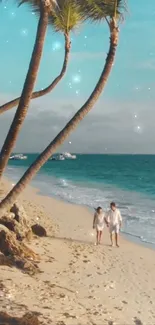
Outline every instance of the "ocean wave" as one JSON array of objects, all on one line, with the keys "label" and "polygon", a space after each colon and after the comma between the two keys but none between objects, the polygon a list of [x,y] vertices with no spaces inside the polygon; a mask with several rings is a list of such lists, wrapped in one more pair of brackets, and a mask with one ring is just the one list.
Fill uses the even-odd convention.
[{"label": "ocean wave", "polygon": [[[155,210],[155,205],[154,200],[142,197],[139,193],[135,193],[121,190],[111,185],[103,184],[103,185],[95,183],[96,184],[87,183],[86,180],[81,183],[78,180],[78,183],[72,179],[67,179],[67,177],[55,177],[46,173],[41,172],[36,177],[32,184],[36,187],[40,189],[41,194],[46,195],[52,196],[64,200],[68,202],[86,206],[92,209],[100,205],[105,210],[109,209],[109,203],[114,200],[115,200],[119,207],[121,211],[123,218],[123,233],[127,235],[133,236],[142,242],[150,244],[155,244],[155,234],[154,230],[155,224],[155,220],[154,216]],[[20,178],[24,171],[24,168],[10,167],[7,170],[6,176],[12,179],[14,184]]]},{"label": "ocean wave", "polygon": [[128,215],[126,216],[127,218],[127,220],[132,221],[136,221],[136,222],[140,220],[140,216],[136,216]]},{"label": "ocean wave", "polygon": [[121,233],[125,234],[123,235],[128,235],[135,238],[139,239],[141,242],[153,245],[155,245],[155,241],[150,241],[142,236],[134,234],[131,232],[126,231],[122,230],[121,229]]},{"label": "ocean wave", "polygon": [[68,187],[69,186],[68,182],[64,179],[60,179],[59,182],[60,186],[64,187]]},{"label": "ocean wave", "polygon": [[56,184],[61,187],[67,187],[72,188],[72,189],[76,187],[77,186],[75,186],[70,182],[68,180],[60,178],[61,179],[56,180]]}]

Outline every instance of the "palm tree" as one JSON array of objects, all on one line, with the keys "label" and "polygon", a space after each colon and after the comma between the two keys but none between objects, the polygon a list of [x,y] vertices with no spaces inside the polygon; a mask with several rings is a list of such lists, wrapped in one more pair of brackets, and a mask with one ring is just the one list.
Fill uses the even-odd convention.
[{"label": "palm tree", "polygon": [[[65,52],[63,64],[62,68],[59,75],[54,79],[50,85],[43,89],[39,91],[35,91],[32,95],[31,99],[34,99],[43,96],[52,91],[59,82],[63,77],[66,71],[68,63],[71,44],[70,37],[70,32],[76,28],[79,24],[81,21],[82,23],[82,17],[80,7],[75,1],[69,0],[57,0],[57,7],[56,5],[54,12],[53,9],[50,13],[49,18],[49,22],[53,29],[57,32],[61,32],[64,34],[65,44]],[[20,97],[4,104],[4,105],[0,106],[0,114],[1,114],[9,110],[18,105],[20,98]]]},{"label": "palm tree", "polygon": [[[98,11],[101,20],[101,11],[102,13],[102,19],[106,20],[108,24],[110,32],[110,45],[105,64],[103,70],[99,79],[93,91],[88,99],[85,103],[77,112],[73,117],[54,139],[38,157],[28,169],[19,181],[3,200],[0,204],[0,214],[10,207],[15,201],[20,194],[35,175],[48,159],[65,140],[69,135],[77,126],[80,122],[88,113],[92,109],[102,92],[109,76],[113,65],[117,47],[118,43],[119,30],[118,27],[118,20],[120,16],[120,10],[123,0],[106,0],[103,6],[103,1],[95,0],[89,0],[85,1],[86,6],[91,3],[91,11],[87,11],[89,18],[93,19],[93,13],[96,21],[97,13]],[[86,8],[90,8],[89,6]]]},{"label": "palm tree", "polygon": [[[45,39],[48,22],[49,10],[50,12],[53,1],[49,0],[40,0],[38,4],[39,8],[39,13],[40,17],[39,19],[37,31],[36,38],[31,58],[26,78],[24,84],[20,100],[12,123],[0,153],[0,179],[4,171],[15,143],[19,132],[26,116],[31,98],[33,89],[35,84],[42,54],[43,50],[44,41]],[[20,4],[27,1],[23,0]]]}]

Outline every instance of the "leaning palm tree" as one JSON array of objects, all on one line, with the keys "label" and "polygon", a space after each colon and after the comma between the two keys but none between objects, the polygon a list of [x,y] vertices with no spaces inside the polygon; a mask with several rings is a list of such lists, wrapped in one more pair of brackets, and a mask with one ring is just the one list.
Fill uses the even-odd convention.
[{"label": "leaning palm tree", "polygon": [[[71,0],[57,0],[57,5],[54,10],[51,11],[49,15],[49,23],[52,27],[55,32],[60,32],[64,34],[65,44],[65,52],[63,64],[62,68],[59,75],[54,79],[50,85],[43,89],[39,91],[35,91],[32,95],[31,99],[35,99],[37,98],[45,95],[52,91],[55,87],[61,80],[65,74],[67,68],[69,57],[70,49],[71,47],[70,32],[74,30],[81,23],[83,18],[82,17],[80,7],[75,1]],[[0,114],[1,114],[9,110],[18,105],[19,101],[20,101],[20,97],[17,98],[6,103],[0,106]]]},{"label": "leaning palm tree", "polygon": [[[0,214],[1,214],[12,205],[17,198],[31,180],[48,159],[65,140],[69,135],[77,126],[80,122],[88,113],[92,109],[102,92],[109,76],[113,65],[117,47],[118,43],[119,28],[118,27],[119,18],[121,14],[120,8],[123,3],[123,0],[107,0],[103,1],[99,0],[82,0],[85,5],[84,9],[87,13],[89,18],[93,19],[93,12],[95,21],[98,16],[100,20],[102,11],[102,19],[106,20],[108,24],[110,32],[110,46],[104,67],[100,77],[93,91],[88,99],[85,103],[55,138],[38,157],[28,169],[19,181],[3,200],[1,201],[0,206]],[[88,8],[92,11],[87,10]]]},{"label": "leaning palm tree", "polygon": [[[34,7],[37,3],[37,7],[39,10],[39,14],[40,18],[39,19],[37,31],[36,38],[31,58],[26,78],[24,84],[19,103],[12,123],[0,153],[0,177],[4,171],[13,148],[17,138],[19,132],[26,116],[31,98],[33,89],[35,84],[40,63],[43,50],[43,47],[47,29],[48,23],[49,12],[50,12],[53,5],[53,0],[34,0]],[[27,1],[23,0],[20,4],[21,4]]]},{"label": "leaning palm tree", "polygon": [[[57,0],[56,6],[53,8],[52,4],[54,0],[44,0],[49,2],[50,5],[47,12],[47,22],[50,22],[54,28],[56,32],[60,31],[64,33],[65,39],[65,56],[63,68],[61,72],[61,75],[57,77],[51,85],[42,91],[34,93],[34,98],[41,96],[53,89],[64,74],[66,69],[68,58],[70,46],[70,42],[69,35],[70,31],[74,29],[78,25],[82,18],[81,11],[78,4],[71,0]],[[27,113],[30,100],[32,96],[32,91],[34,86],[34,82],[28,90],[24,88],[20,100],[18,98],[19,104],[15,116],[1,151],[0,156],[0,178],[5,170],[11,153],[15,144],[17,137],[25,118]],[[29,79],[27,76],[29,83],[33,79],[35,83],[40,60],[37,65],[33,66],[35,73],[32,71],[32,64],[30,64],[28,73]],[[29,2],[34,7],[36,11],[40,13],[40,1],[36,0],[23,0],[23,2]],[[23,107],[23,103],[22,96],[26,96],[27,100],[25,108]],[[40,43],[37,37],[36,39],[36,44]],[[34,51],[32,59],[36,55],[36,51]],[[42,49],[43,47],[43,39],[42,41]]]}]

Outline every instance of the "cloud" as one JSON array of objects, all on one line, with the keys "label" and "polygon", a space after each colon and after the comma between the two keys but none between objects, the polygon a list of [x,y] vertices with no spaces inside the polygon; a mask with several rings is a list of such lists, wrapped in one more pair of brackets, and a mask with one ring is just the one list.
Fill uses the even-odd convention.
[{"label": "cloud", "polygon": [[[69,150],[73,152],[105,152],[106,147],[108,152],[131,153],[154,153],[155,151],[153,141],[155,134],[154,122],[155,116],[154,105],[150,103],[146,111],[145,102],[138,107],[136,103],[130,102],[116,102],[100,100],[94,109],[86,117],[69,137],[66,141],[62,148],[59,148],[58,151],[65,150]],[[54,101],[52,106],[51,100],[44,98],[44,102],[39,100],[33,104],[29,111],[28,115],[25,121],[16,145],[15,151],[28,152],[37,152],[42,151],[61,130],[65,126],[68,121],[74,114],[79,106],[79,102],[77,102],[75,106],[73,100],[67,101],[62,99],[58,101]],[[13,117],[13,111],[0,115],[0,145],[2,145]],[[140,126],[142,132],[136,132],[138,126]],[[72,141],[71,147],[68,145],[68,141]],[[137,118],[135,119],[135,113],[137,114]]]},{"label": "cloud", "polygon": [[[101,51],[102,52],[95,51],[97,52],[80,51],[72,51],[71,49],[70,56],[70,60],[74,61],[79,60],[77,61],[88,60],[102,59],[106,57],[106,53]],[[62,52],[58,52],[56,56],[55,58],[54,56],[54,60],[58,61],[63,60],[63,54]],[[46,53],[47,60],[53,62],[53,55],[52,57],[51,53]]]},{"label": "cloud", "polygon": [[155,70],[155,59],[147,59],[149,60],[142,61],[136,64],[136,67],[139,69],[154,70]]}]

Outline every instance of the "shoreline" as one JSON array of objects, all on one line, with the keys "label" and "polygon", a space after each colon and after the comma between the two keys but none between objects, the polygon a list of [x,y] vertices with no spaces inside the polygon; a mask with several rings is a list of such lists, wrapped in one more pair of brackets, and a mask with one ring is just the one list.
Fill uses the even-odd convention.
[{"label": "shoreline", "polygon": [[[93,208],[87,206],[69,202],[58,197],[50,195],[44,194],[40,188],[35,186],[32,184],[27,187],[27,189],[23,192],[28,194],[28,198],[30,201],[29,192],[35,193],[36,197],[38,197],[46,199],[56,203],[56,205],[60,205],[58,204],[64,205],[64,207],[71,208],[71,207],[75,209],[77,208],[84,212],[87,216],[88,221],[89,219],[89,234],[87,237],[88,243],[90,243],[94,244],[95,240],[95,236],[89,236],[94,232],[91,226],[93,222],[93,212],[94,212]],[[127,242],[136,246],[138,246],[151,250],[155,251],[155,245],[151,243],[148,242],[144,242],[137,236],[120,231],[120,236],[121,242],[123,238],[123,242]],[[108,238],[109,234],[108,230],[105,225],[104,233],[103,231],[103,237],[106,232],[106,241],[108,241]],[[6,177],[5,176],[5,180],[10,186],[11,182],[7,177]],[[110,245],[110,237],[109,239],[109,247]],[[43,209],[46,209],[45,205]],[[47,212],[50,213],[49,209]]]},{"label": "shoreline", "polygon": [[[94,246],[94,236],[92,236],[92,223],[90,218],[91,214],[86,208],[66,203],[38,194],[38,189],[28,186],[26,190],[22,193],[19,202],[23,205],[28,216],[31,222],[35,223],[36,221],[42,225],[47,229],[48,237],[35,239],[29,245],[35,252],[39,254],[41,261],[39,265],[41,273],[31,277],[14,268],[10,268],[6,266],[0,266],[1,272],[1,282],[5,284],[7,294],[0,295],[1,307],[1,311],[6,311],[6,305],[8,314],[15,316],[21,316],[27,311],[38,313],[39,317],[43,324],[56,325],[75,325],[82,324],[86,325],[99,324],[128,324],[135,325],[137,321],[141,321],[143,325],[154,322],[155,316],[155,288],[152,283],[155,283],[154,260],[154,251],[126,240],[121,236],[120,248],[111,248],[107,228],[104,232],[103,244],[99,247]],[[5,180],[4,187],[12,185]]]},{"label": "shoreline", "polygon": [[[42,189],[33,184],[33,181],[32,184],[28,187],[31,188],[36,192],[36,194],[42,197],[47,197],[57,201],[58,202],[66,204],[77,207],[80,207],[87,210],[89,212],[90,216],[90,225],[91,223],[91,217],[93,221],[93,218],[94,208],[93,208],[89,206],[80,204],[73,202],[67,201],[67,200],[60,197],[48,194],[44,194]],[[147,241],[143,241],[140,237],[141,236],[137,236],[124,231],[121,231],[120,235],[126,240],[135,244],[138,245],[148,248],[152,250],[155,250],[155,244],[151,242]],[[6,176],[5,178],[7,179],[10,184],[11,182],[7,176]],[[37,183],[37,181],[34,182]]]},{"label": "shoreline", "polygon": [[[64,199],[60,198],[59,197],[45,194],[41,191],[41,189],[34,187],[36,186],[31,185],[31,186],[36,192],[36,193],[38,196],[47,197],[57,201],[58,202],[66,204],[77,207],[80,207],[87,210],[89,212],[90,216],[90,221],[92,216],[92,221],[93,219],[94,208],[93,208],[89,206],[84,205],[76,203],[71,203],[71,202]],[[155,244],[153,244],[153,243],[141,240],[138,236],[127,233],[125,231],[121,231],[120,233],[120,237],[121,235],[125,241],[126,240],[136,245],[139,245],[147,248],[153,250],[155,250]],[[91,220],[90,223],[91,225]]]},{"label": "shoreline", "polygon": [[[39,189],[40,188],[36,189],[36,187],[32,185],[30,186],[35,190],[37,190],[37,194],[38,195],[40,196],[52,198],[52,199],[58,201],[56,202],[61,202],[67,204],[75,206],[80,207],[87,210],[88,211],[90,215],[90,220],[92,216],[92,221],[93,219],[94,208],[93,208],[89,206],[84,205],[76,203],[71,203],[71,202],[61,198],[54,196],[41,193],[43,192]],[[137,236],[132,234],[126,233],[125,231],[121,231],[120,234],[124,239],[130,242],[136,244],[134,245],[139,245],[150,249],[153,250],[155,250],[155,244],[150,242],[144,241]],[[91,224],[91,221],[90,222]]]}]

